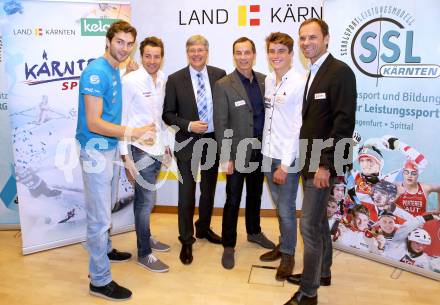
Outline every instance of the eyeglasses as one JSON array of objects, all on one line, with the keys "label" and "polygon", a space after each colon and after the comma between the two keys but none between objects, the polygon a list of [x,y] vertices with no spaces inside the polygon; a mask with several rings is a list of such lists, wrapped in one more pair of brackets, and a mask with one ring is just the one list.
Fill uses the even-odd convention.
[{"label": "eyeglasses", "polygon": [[412,171],[405,169],[403,170],[403,174],[407,175],[416,176],[418,175],[418,172],[416,171]]},{"label": "eyeglasses", "polygon": [[208,51],[204,48],[200,48],[196,49],[192,48],[189,48],[188,51],[189,55],[190,54],[205,53],[203,52]]}]

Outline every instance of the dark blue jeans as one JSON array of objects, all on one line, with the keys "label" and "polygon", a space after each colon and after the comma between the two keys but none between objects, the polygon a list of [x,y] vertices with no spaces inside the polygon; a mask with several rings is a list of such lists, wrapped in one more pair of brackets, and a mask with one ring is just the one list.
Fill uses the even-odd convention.
[{"label": "dark blue jeans", "polygon": [[139,173],[138,177],[136,177],[134,202],[134,211],[135,227],[137,239],[138,257],[144,257],[152,253],[152,250],[150,246],[150,239],[151,235],[150,228],[150,214],[156,202],[156,182],[161,166],[162,156],[152,156],[140,149],[134,146],[131,146],[133,160],[137,165]]},{"label": "dark blue jeans", "polygon": [[248,173],[239,172],[235,168],[232,174],[226,176],[226,200],[223,211],[222,226],[222,242],[224,247],[235,247],[237,239],[237,226],[239,211],[244,183],[246,181],[246,195],[245,218],[246,230],[247,234],[257,234],[261,232],[260,220],[261,198],[263,188],[264,176],[261,170],[262,155],[260,149],[254,149],[250,161],[258,163],[258,167],[255,171]]},{"label": "dark blue jeans", "polygon": [[316,188],[313,184],[313,178],[304,179],[303,185],[304,197],[302,207],[302,215],[300,221],[300,228],[304,243],[304,259],[300,290],[306,295],[311,297],[315,296],[320,285],[320,276],[327,277],[331,275],[330,270],[332,262],[332,245],[330,233],[326,212],[330,192],[336,178],[330,178],[330,187],[326,188]]}]

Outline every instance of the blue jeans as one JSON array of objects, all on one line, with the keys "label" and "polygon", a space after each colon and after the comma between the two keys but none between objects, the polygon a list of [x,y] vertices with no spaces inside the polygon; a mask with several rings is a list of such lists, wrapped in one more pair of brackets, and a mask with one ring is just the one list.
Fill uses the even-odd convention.
[{"label": "blue jeans", "polygon": [[302,214],[300,222],[300,228],[304,243],[304,259],[300,290],[306,295],[311,297],[315,296],[320,285],[320,277],[329,277],[331,274],[330,268],[332,263],[332,245],[330,233],[326,212],[328,202],[331,189],[336,178],[330,178],[330,187],[326,188],[316,188],[313,184],[313,178],[304,179],[303,187],[304,191],[304,196],[302,208]]},{"label": "blue jeans", "polygon": [[140,149],[134,146],[131,146],[133,161],[138,164],[137,167],[139,167],[139,161],[142,160],[140,163],[139,176],[136,178],[134,200],[134,212],[135,226],[137,241],[138,257],[144,257],[152,253],[152,250],[150,246],[150,239],[151,235],[150,228],[150,214],[156,202],[156,182],[161,166],[162,156],[152,156]]},{"label": "blue jeans", "polygon": [[111,224],[111,203],[116,201],[117,195],[120,167],[115,162],[119,156],[116,149],[97,152],[101,155],[91,155],[85,149],[81,149],[80,154],[80,158],[84,187],[85,203],[87,215],[87,235],[86,246],[90,256],[89,265],[89,272],[92,285],[97,286],[103,286],[111,282],[110,262],[107,255],[112,249],[112,244],[109,236],[109,232]]},{"label": "blue jeans", "polygon": [[273,175],[275,171],[281,164],[281,160],[277,159],[271,159],[271,171],[265,173],[272,200],[275,204],[279,223],[280,239],[280,252],[290,255],[294,255],[297,241],[297,231],[296,208],[296,201],[299,178],[299,173],[288,173],[285,183],[280,185],[273,182]]}]

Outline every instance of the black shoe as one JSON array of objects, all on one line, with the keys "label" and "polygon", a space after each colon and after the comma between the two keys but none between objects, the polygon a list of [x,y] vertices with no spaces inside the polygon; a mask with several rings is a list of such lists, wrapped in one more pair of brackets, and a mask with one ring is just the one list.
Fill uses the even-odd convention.
[{"label": "black shoe", "polygon": [[90,283],[89,288],[89,293],[92,295],[104,298],[109,300],[118,301],[126,300],[130,299],[132,295],[131,291],[121,286],[119,286],[116,282],[112,281],[110,283],[104,286],[95,286]]},{"label": "black shoe", "polygon": [[183,244],[181,250],[179,257],[182,263],[186,265],[187,265],[191,264],[193,260],[192,251],[192,244]]},{"label": "black shoe", "polygon": [[[289,282],[296,285],[300,285],[301,283],[301,275],[303,274],[295,274],[291,275],[286,278],[288,282]],[[330,286],[331,284],[331,276],[327,277],[321,277],[320,280],[320,286]]]},{"label": "black shoe", "polygon": [[132,256],[130,253],[126,252],[121,252],[115,249],[111,249],[113,250],[107,254],[108,257],[111,262],[124,262],[130,260]]},{"label": "black shoe", "polygon": [[286,303],[283,305],[317,305],[318,303],[317,296],[311,297],[309,297],[303,294],[299,291],[297,291],[290,300]]},{"label": "black shoe", "polygon": [[261,261],[266,262],[270,262],[275,261],[281,258],[280,245],[278,244],[274,249],[261,255],[260,258]]},{"label": "black shoe", "polygon": [[221,237],[214,232],[209,228],[209,229],[204,232],[196,232],[196,237],[200,239],[206,238],[209,242],[216,244],[221,244],[222,242],[222,241]]}]

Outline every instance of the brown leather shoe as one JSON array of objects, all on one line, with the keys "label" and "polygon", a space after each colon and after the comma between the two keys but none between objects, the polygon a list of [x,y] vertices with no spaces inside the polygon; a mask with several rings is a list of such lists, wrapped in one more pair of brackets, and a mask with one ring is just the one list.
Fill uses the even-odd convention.
[{"label": "brown leather shoe", "polygon": [[285,254],[286,253],[281,253],[281,261],[276,273],[275,277],[277,281],[282,281],[286,280],[287,277],[292,274],[295,262],[294,257],[293,255]]},{"label": "brown leather shoe", "polygon": [[234,248],[230,247],[225,247],[224,250],[221,261],[222,265],[225,269],[233,269],[235,263],[234,258],[234,252],[235,252]]},{"label": "brown leather shoe", "polygon": [[260,258],[261,261],[266,262],[270,262],[275,261],[281,258],[281,252],[279,251],[280,247],[279,243],[274,249],[261,255]]},{"label": "brown leather shoe", "polygon": [[264,248],[269,249],[273,249],[275,248],[275,244],[266,237],[263,232],[259,232],[261,233],[249,234],[247,234],[247,240],[250,242],[256,243],[257,244]]}]

